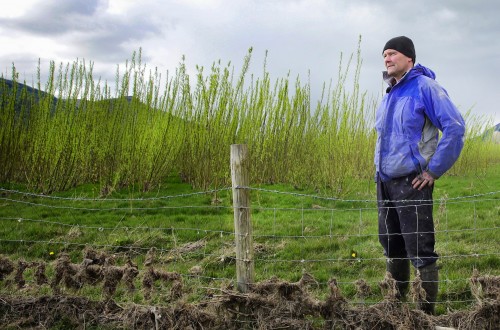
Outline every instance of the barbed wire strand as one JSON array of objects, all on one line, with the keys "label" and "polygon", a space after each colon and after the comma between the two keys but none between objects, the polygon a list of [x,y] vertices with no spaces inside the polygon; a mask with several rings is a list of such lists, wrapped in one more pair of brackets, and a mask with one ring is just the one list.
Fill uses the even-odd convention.
[{"label": "barbed wire strand", "polygon": [[[49,199],[61,200],[82,201],[143,201],[160,200],[181,198],[199,195],[205,195],[233,189],[232,187],[226,187],[222,188],[183,194],[162,196],[158,197],[128,198],[98,198],[76,197],[63,197],[25,192],[10,189],[0,188],[0,192],[16,194]],[[317,195],[298,193],[246,186],[238,186],[234,189],[245,189],[255,191],[266,192],[276,194],[282,194],[299,197],[304,197],[329,201],[346,202],[371,203],[377,200],[369,199],[344,199],[336,197],[321,196]],[[441,198],[449,201],[466,199],[482,197],[492,195],[500,194],[500,190],[489,192],[463,196]],[[416,200],[382,200],[385,202],[403,202],[414,201]],[[431,201],[433,200],[417,200],[415,201],[422,202]]]},{"label": "barbed wire strand", "polygon": [[[160,227],[138,226],[109,227],[84,225],[78,224],[71,224],[54,221],[12,217],[0,217],[0,220],[7,220],[16,221],[20,223],[24,221],[37,223],[48,224],[70,227],[76,227],[84,229],[95,229],[101,231],[110,231],[120,229],[126,232],[137,229],[142,230],[147,230],[170,231],[174,230],[183,231],[195,231],[199,233],[213,233],[237,236],[246,236],[246,234],[235,234],[234,231],[229,231],[218,229],[206,229],[190,227]],[[319,238],[358,237],[378,237],[379,233],[371,233],[361,234],[359,231],[358,234],[331,234],[333,233],[322,235],[306,235],[302,229],[302,235],[280,235],[274,234],[270,235],[262,234],[252,234],[252,237],[257,238],[274,238],[278,239],[287,238],[304,238],[308,239]],[[433,233],[437,234],[442,233],[465,232],[479,232],[484,231],[499,230],[500,226],[492,226],[494,227],[473,228],[453,229],[449,229],[430,231],[424,231],[408,232],[408,234],[426,234]],[[390,233],[386,236],[399,235],[398,233]]]},{"label": "barbed wire strand", "polygon": [[[134,207],[130,206],[122,207],[115,207],[105,208],[101,207],[97,208],[68,206],[54,205],[18,200],[4,197],[0,197],[0,200],[4,200],[9,202],[18,203],[34,206],[55,209],[57,209],[103,212],[108,211],[140,211],[155,210],[178,209],[198,209],[202,208],[213,209],[222,209],[231,210],[235,208],[233,206],[213,205],[195,205],[173,206],[140,207]],[[288,211],[304,211],[304,210],[316,212],[332,210],[339,212],[366,210],[379,210],[376,206],[368,208],[334,208],[324,207],[298,208],[286,207],[282,208],[257,206],[243,207],[240,206],[241,209],[251,209],[263,211],[275,210]],[[483,199],[481,200],[472,200],[457,202],[448,202],[448,204],[458,204],[467,203],[486,202],[491,201],[498,202],[498,199]],[[433,205],[433,203],[425,204],[419,203],[418,206]],[[396,206],[383,206],[388,209],[397,208]],[[410,204],[405,207],[410,207],[415,205]]]},{"label": "barbed wire strand", "polygon": [[59,200],[84,201],[97,201],[101,202],[108,201],[143,201],[160,200],[181,198],[218,193],[216,192],[231,190],[231,187],[226,187],[224,188],[214,189],[203,191],[181,194],[156,197],[130,198],[112,198],[102,197],[98,198],[86,197],[63,197],[50,195],[40,194],[29,192],[23,192],[18,190],[14,190],[10,189],[0,188],[0,192],[15,194],[19,194],[34,197],[50,199]]}]

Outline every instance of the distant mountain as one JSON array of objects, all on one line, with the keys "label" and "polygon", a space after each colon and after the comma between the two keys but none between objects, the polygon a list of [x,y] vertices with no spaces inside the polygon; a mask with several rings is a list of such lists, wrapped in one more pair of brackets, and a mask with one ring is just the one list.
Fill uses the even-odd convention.
[{"label": "distant mountain", "polygon": [[[1,97],[5,93],[10,94],[15,91],[16,95],[15,110],[19,115],[23,108],[27,110],[26,114],[29,114],[29,109],[41,99],[48,96],[53,98],[53,110],[54,110],[58,101],[66,102],[62,99],[60,100],[56,97],[45,92],[29,86],[25,84],[6,79],[0,77],[0,108],[6,106],[5,102],[8,102],[9,98]],[[111,99],[102,100],[100,101],[109,103],[110,108],[119,100],[116,98],[109,98]],[[132,100],[132,96],[125,96],[124,98],[129,104]],[[81,101],[79,98],[76,102],[76,107],[79,108]]]},{"label": "distant mountain", "polygon": [[[110,98],[108,99],[101,100],[98,102],[106,102],[110,104],[110,106],[112,106],[121,99],[117,98]],[[131,103],[132,102],[133,96],[126,96],[122,98],[129,103]],[[76,102],[76,107],[79,108],[82,101],[83,100],[79,99]]]},{"label": "distant mountain", "polygon": [[[37,103],[42,97],[44,97],[50,94],[44,92],[40,90],[24,84],[7,79],[0,78],[0,98],[4,92],[12,93],[15,89],[16,93],[16,101],[19,101],[21,98],[23,93],[22,92],[24,89],[26,92],[26,96],[32,96]],[[54,96],[51,96],[54,98],[54,103],[58,99]]]},{"label": "distant mountain", "polygon": [[19,114],[24,108],[27,115],[34,104],[38,103],[40,99],[48,96],[53,98],[53,104],[54,109],[58,99],[54,96],[22,83],[11,81],[13,80],[5,79],[0,77],[0,107],[5,107],[10,98],[3,97],[4,93],[6,94],[10,94],[15,92],[16,96],[14,107],[17,114]]},{"label": "distant mountain", "polygon": [[[7,90],[11,91],[15,89],[17,89],[16,94],[17,92],[17,98],[20,98],[22,90],[25,89],[28,95],[33,95],[37,101],[42,97],[43,97],[49,94],[47,93],[39,90],[22,83],[13,81],[8,79],[0,78],[0,97],[4,91]],[[56,96],[54,99],[57,100]]]}]

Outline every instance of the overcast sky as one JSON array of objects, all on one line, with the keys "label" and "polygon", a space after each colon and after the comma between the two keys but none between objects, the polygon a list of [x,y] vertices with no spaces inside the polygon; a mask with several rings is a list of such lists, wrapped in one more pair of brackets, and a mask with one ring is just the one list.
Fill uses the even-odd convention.
[{"label": "overcast sky", "polygon": [[360,80],[361,88],[379,101],[384,90],[380,72],[384,69],[381,53],[385,42],[394,36],[405,35],[413,39],[416,49],[416,62],[432,69],[462,113],[472,108],[474,113],[495,123],[500,123],[500,90],[498,80],[500,69],[500,0],[459,0],[383,1],[361,0],[145,0],[0,0],[0,69],[5,78],[10,78],[13,62],[21,80],[32,81],[40,58],[42,74],[48,72],[48,61],[67,64],[79,59],[94,62],[94,75],[114,84],[116,66],[131,58],[132,52],[142,48],[143,60],[149,68],[158,68],[160,72],[174,72],[184,54],[187,67],[194,71],[195,64],[210,67],[214,61],[220,60],[225,66],[230,60],[236,70],[240,67],[249,47],[253,47],[251,70],[258,75],[262,70],[264,55],[268,50],[267,67],[273,79],[285,77],[289,71],[293,81],[297,75],[306,83],[309,74],[313,96],[320,93],[323,83],[337,77],[340,54],[347,56],[357,51],[358,39],[362,35],[361,50],[363,61]]}]

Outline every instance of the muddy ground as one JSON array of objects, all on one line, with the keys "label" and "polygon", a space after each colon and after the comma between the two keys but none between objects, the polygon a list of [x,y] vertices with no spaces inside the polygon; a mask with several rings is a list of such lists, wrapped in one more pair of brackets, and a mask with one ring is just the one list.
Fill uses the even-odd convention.
[{"label": "muddy ground", "polygon": [[[401,303],[396,297],[395,281],[388,275],[379,285],[384,297],[381,302],[369,305],[352,304],[344,298],[334,278],[329,281],[329,293],[323,301],[312,296],[309,289],[318,284],[311,275],[304,273],[299,282],[289,282],[274,278],[250,286],[250,290],[243,294],[229,287],[210,292],[197,302],[188,302],[185,296],[182,276],[176,273],[159,270],[152,265],[141,271],[130,261],[121,266],[116,266],[113,259],[94,251],[87,251],[81,264],[72,264],[67,255],[62,254],[55,262],[53,279],[45,276],[45,264],[19,260],[15,262],[0,256],[0,286],[11,289],[2,291],[12,293],[0,295],[0,323],[2,329],[221,329],[429,329],[438,326],[462,329],[500,329],[500,276],[482,276],[475,271],[470,279],[471,294],[477,301],[469,310],[450,312],[446,315],[432,316],[411,308],[412,304]],[[131,291],[141,290],[146,301],[154,293],[157,281],[168,282],[168,302],[159,306],[128,303],[121,306],[113,300],[117,286],[121,284]],[[102,300],[96,301],[85,297],[67,294],[68,288],[79,289],[84,285],[99,285],[103,290]],[[50,288],[51,294],[30,296],[25,289],[27,284],[23,273],[31,268],[33,276],[29,285]],[[358,297],[362,299],[370,294],[370,287],[362,280],[357,280]],[[410,297],[418,300],[420,288],[413,286]],[[141,288],[136,288],[134,284],[141,283]]]}]

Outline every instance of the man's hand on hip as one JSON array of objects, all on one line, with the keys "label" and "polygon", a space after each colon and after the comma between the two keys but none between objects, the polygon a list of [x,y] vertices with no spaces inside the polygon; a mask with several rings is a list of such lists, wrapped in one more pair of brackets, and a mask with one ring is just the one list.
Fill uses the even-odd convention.
[{"label": "man's hand on hip", "polygon": [[413,188],[415,189],[422,190],[425,186],[429,186],[429,187],[433,186],[435,179],[428,173],[424,171],[423,173],[418,175],[412,182]]}]

